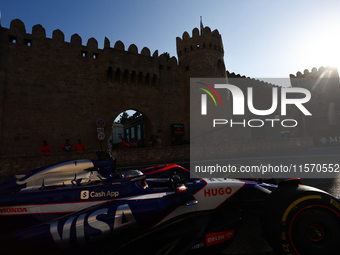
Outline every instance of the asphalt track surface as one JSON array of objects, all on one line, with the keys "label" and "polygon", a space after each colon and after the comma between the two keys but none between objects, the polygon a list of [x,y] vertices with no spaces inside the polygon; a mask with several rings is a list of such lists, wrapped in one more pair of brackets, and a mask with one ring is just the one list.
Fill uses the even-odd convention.
[{"label": "asphalt track surface", "polygon": [[[230,247],[221,253],[214,255],[277,255],[268,244],[264,238],[263,238],[259,221],[257,217],[251,215],[242,221],[239,231]],[[259,159],[264,158],[272,160],[276,162],[288,162],[296,164],[306,163],[307,158],[313,158],[317,157],[327,162],[329,160],[335,160],[340,162],[340,147],[327,147],[325,148],[313,148],[295,151],[288,151],[277,153],[260,154],[252,157],[242,157],[229,159],[235,163],[242,164],[252,164],[252,162],[258,162]],[[302,179],[303,183],[307,185],[319,188],[328,192],[335,196],[340,196],[340,175],[339,177],[330,179],[330,178],[325,179],[321,178],[307,179]],[[190,162],[176,162],[189,170]]]}]

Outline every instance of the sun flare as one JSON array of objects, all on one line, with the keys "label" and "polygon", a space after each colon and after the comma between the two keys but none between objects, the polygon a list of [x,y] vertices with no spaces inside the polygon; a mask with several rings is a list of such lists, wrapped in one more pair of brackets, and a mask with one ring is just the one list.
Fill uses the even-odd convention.
[{"label": "sun flare", "polygon": [[311,35],[307,38],[305,38],[301,53],[298,57],[297,60],[301,66],[309,67],[311,69],[314,67],[318,68],[322,66],[327,67],[333,67],[340,68],[340,39],[338,35],[330,28],[322,30],[322,32]]}]

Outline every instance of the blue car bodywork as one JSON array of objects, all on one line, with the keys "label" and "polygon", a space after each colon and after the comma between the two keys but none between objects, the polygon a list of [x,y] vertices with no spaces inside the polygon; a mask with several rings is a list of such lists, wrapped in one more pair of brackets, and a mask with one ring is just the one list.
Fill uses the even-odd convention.
[{"label": "blue car bodywork", "polygon": [[[304,188],[299,180],[284,181],[279,186],[250,180],[224,179],[211,178],[203,179],[195,176],[179,165],[171,164],[137,170],[138,175],[130,176],[126,173],[117,173],[114,160],[108,157],[107,160],[81,160],[64,162],[31,171],[18,176],[12,176],[1,180],[0,193],[0,242],[10,248],[10,253],[15,254],[23,251],[27,254],[74,254],[74,252],[86,254],[126,254],[131,251],[140,254],[205,254],[226,249],[237,233],[241,212],[253,209],[264,210],[264,227],[271,245],[276,249],[285,253],[288,249],[291,254],[304,254],[299,247],[301,242],[309,241],[318,246],[327,239],[316,234],[321,231],[328,232],[328,223],[315,222],[314,218],[303,227],[307,229],[307,241],[299,236],[296,241],[291,238],[293,231],[301,225],[296,219],[301,213],[311,213],[303,202],[313,202],[317,198],[302,200],[307,196],[322,196],[321,202],[314,207],[321,210],[320,214],[329,212],[338,225],[338,210],[325,200],[333,199],[334,203],[338,203],[337,199],[323,192],[310,187]],[[289,244],[282,238],[271,238],[276,235],[282,236],[283,230],[290,237]],[[292,217],[290,229],[282,230],[288,223],[282,224],[282,218],[286,221]],[[286,206],[278,211],[277,201]],[[337,230],[332,230],[329,235],[338,236]],[[294,211],[301,203],[302,209]],[[288,199],[285,194],[293,193]]]}]

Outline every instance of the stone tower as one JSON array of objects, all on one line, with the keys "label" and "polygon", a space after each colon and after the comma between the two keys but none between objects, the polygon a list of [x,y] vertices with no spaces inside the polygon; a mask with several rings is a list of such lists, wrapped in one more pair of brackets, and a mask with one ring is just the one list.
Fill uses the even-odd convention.
[{"label": "stone tower", "polygon": [[[224,60],[224,52],[222,38],[218,30],[211,31],[210,27],[205,27],[201,36],[198,28],[193,28],[191,38],[187,31],[183,33],[182,38],[178,37],[176,39],[177,52],[181,74],[181,83],[183,84],[185,93],[185,98],[190,98],[190,78],[225,78],[227,84],[227,75]],[[191,119],[194,115],[190,115],[190,105],[186,105],[187,108],[183,111],[185,113],[186,119],[192,121],[186,125],[191,127],[191,133],[192,137],[198,135],[210,129],[210,123],[199,124],[200,128],[196,131],[196,122]]]},{"label": "stone tower", "polygon": [[190,79],[190,77],[211,77],[226,77],[226,70],[224,62],[224,52],[222,40],[221,36],[217,30],[211,31],[209,27],[205,27],[202,35],[199,34],[199,30],[197,28],[193,29],[191,38],[188,33],[184,31],[182,38],[177,37],[176,40],[177,52],[179,64],[182,68],[183,72],[183,79]]}]

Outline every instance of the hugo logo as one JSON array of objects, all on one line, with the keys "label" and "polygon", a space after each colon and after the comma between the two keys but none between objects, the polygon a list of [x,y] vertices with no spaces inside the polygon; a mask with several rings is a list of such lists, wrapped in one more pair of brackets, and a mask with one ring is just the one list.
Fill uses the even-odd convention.
[{"label": "hugo logo", "polygon": [[232,191],[231,187],[227,187],[225,188],[220,188],[208,189],[204,190],[204,195],[205,197],[210,196],[215,196],[220,195],[231,194],[232,192]]}]

